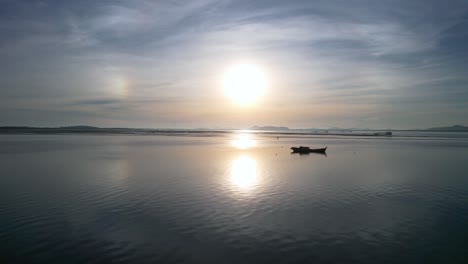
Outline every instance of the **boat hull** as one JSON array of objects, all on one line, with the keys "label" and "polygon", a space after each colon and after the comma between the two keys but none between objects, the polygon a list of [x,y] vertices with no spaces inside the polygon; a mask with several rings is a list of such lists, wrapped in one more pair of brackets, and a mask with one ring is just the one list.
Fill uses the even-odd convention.
[{"label": "boat hull", "polygon": [[307,147],[291,147],[292,153],[308,154],[309,153],[326,153],[326,151],[327,147],[323,148],[313,149],[311,149]]}]

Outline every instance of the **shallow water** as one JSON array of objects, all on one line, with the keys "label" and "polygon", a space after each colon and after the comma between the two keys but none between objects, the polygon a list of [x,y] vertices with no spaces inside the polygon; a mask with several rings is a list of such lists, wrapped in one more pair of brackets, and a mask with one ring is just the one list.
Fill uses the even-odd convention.
[{"label": "shallow water", "polygon": [[[468,138],[399,138],[281,137],[278,141],[275,136],[228,134],[214,137],[142,136],[40,135],[0,136],[0,259],[2,263],[95,263],[114,262],[143,263],[467,263],[468,255]],[[295,145],[328,146],[327,156],[316,154],[304,155],[290,154],[289,148]]]}]

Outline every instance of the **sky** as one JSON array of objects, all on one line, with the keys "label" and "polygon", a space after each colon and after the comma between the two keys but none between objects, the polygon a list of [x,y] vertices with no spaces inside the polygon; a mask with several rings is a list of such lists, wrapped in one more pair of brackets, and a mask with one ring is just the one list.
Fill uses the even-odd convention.
[{"label": "sky", "polygon": [[[369,0],[264,1],[236,0],[153,1],[67,0],[36,1],[0,0],[0,126],[16,125],[41,126],[91,125],[103,127],[176,128],[245,128],[255,125],[287,126],[293,128],[353,127],[365,128],[420,128],[460,124],[468,126],[468,1],[402,0],[373,1]],[[268,86],[263,96],[253,105],[239,106],[227,97],[222,84],[224,74],[229,67],[239,63],[248,63],[262,69],[268,81]]]}]

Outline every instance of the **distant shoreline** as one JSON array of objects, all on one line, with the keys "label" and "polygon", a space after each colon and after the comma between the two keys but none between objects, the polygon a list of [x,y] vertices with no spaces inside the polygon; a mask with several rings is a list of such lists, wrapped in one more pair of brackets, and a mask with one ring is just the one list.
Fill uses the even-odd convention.
[{"label": "distant shoreline", "polygon": [[463,130],[403,130],[355,130],[354,132],[346,130],[341,131],[321,130],[308,131],[299,129],[279,130],[251,130],[223,129],[146,129],[124,128],[103,128],[80,126],[78,127],[39,128],[37,127],[0,127],[0,134],[7,135],[57,135],[76,134],[99,135],[165,135],[169,136],[184,135],[199,135],[208,136],[247,132],[262,135],[293,136],[335,136],[358,137],[390,137],[399,135],[386,134],[387,131],[398,132],[417,132],[421,133],[430,132],[468,132]]}]

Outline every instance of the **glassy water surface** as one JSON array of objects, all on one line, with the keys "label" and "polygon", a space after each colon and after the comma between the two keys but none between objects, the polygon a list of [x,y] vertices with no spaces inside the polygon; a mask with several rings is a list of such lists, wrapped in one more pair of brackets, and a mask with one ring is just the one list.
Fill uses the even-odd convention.
[{"label": "glassy water surface", "polygon": [[[213,137],[50,135],[0,136],[0,259],[2,263],[98,263],[111,262],[146,263],[467,263],[468,253],[468,140],[464,138],[361,138],[288,136],[277,140],[275,136],[246,134],[228,134]],[[304,155],[290,154],[290,146],[328,147],[327,155],[314,154]]]}]

